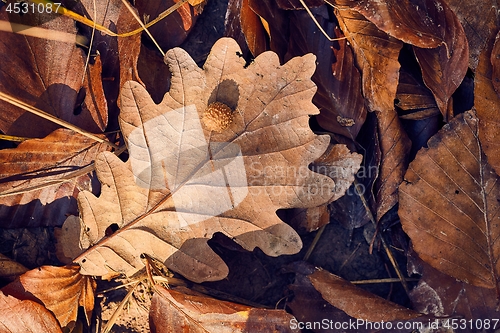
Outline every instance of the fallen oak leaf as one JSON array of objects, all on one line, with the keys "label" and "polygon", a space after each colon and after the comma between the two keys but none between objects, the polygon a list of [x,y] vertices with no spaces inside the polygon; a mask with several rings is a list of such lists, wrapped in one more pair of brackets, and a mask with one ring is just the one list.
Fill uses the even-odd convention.
[{"label": "fallen oak leaf", "polygon": [[[215,232],[222,232],[250,251],[258,246],[268,255],[292,254],[300,250],[302,243],[296,232],[277,217],[276,210],[283,208],[320,206],[331,198],[334,185],[330,178],[310,171],[307,166],[324,152],[328,145],[329,137],[316,135],[308,128],[309,115],[319,113],[311,101],[316,88],[310,78],[315,68],[313,55],[294,58],[281,67],[275,53],[265,52],[247,68],[238,54],[240,50],[233,39],[223,38],[215,44],[202,71],[185,51],[177,48],[169,51],[165,58],[172,72],[172,86],[160,105],[154,104],[144,88],[136,82],[126,82],[121,94],[120,126],[128,144],[130,157],[126,164],[110,153],[101,153],[96,160],[97,174],[103,185],[99,199],[89,192],[81,192],[78,198],[81,217],[81,243],[88,241],[94,245],[75,259],[82,267],[81,274],[102,276],[111,271],[132,275],[145,266],[139,256],[144,253],[164,263],[170,268],[197,282],[223,279],[227,274],[227,266],[206,244]],[[216,101],[234,107],[232,122],[221,133],[208,131],[200,122],[206,107]],[[119,229],[109,237],[106,233],[114,229]]]}]

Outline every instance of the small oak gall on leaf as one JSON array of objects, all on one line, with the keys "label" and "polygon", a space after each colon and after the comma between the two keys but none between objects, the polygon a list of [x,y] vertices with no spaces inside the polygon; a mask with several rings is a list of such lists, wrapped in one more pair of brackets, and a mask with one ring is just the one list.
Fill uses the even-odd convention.
[{"label": "small oak gall on leaf", "polygon": [[231,123],[233,119],[233,113],[232,109],[228,106],[219,102],[215,102],[208,105],[203,115],[202,122],[206,129],[220,133],[228,127]]}]

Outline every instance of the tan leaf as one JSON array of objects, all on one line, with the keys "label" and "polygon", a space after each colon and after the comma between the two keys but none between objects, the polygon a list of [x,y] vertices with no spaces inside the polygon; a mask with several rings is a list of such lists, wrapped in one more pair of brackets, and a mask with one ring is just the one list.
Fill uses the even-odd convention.
[{"label": "tan leaf", "polygon": [[298,332],[290,328],[290,322],[294,317],[283,310],[260,309],[229,302],[201,296],[188,295],[174,290],[170,290],[157,286],[152,301],[150,312],[150,324],[152,333],[174,333],[178,332],[195,333],[209,333],[265,332]]},{"label": "tan leaf", "polygon": [[0,332],[25,332],[56,333],[62,333],[61,327],[58,325],[57,321],[50,312],[43,306],[33,301],[27,300],[18,300],[12,296],[8,296],[0,291]]},{"label": "tan leaf", "polygon": [[321,293],[322,297],[335,307],[342,310],[352,317],[368,321],[375,322],[402,320],[407,320],[419,317],[421,314],[389,301],[364,290],[339,277],[324,270],[320,269],[308,276],[314,287]]},{"label": "tan leaf", "polygon": [[[244,68],[245,61],[237,55],[240,51],[235,41],[227,38],[217,41],[202,70],[181,48],[167,52],[166,59],[172,72],[172,86],[160,105],[154,104],[144,88],[135,82],[127,82],[122,91],[120,121],[122,132],[128,144],[130,157],[126,164],[110,153],[101,153],[95,162],[98,176],[103,185],[99,199],[87,192],[81,192],[78,199],[82,221],[81,235],[95,245],[75,260],[82,266],[81,274],[102,275],[115,271],[131,275],[144,267],[140,255],[146,253],[194,281],[218,280],[227,276],[227,266],[206,244],[215,232],[223,232],[249,251],[259,246],[266,254],[274,256],[299,252],[302,245],[297,233],[277,217],[276,211],[281,208],[320,206],[331,198],[334,186],[330,178],[310,171],[307,166],[324,152],[328,145],[329,137],[315,135],[308,126],[309,115],[318,113],[311,100],[316,88],[310,78],[315,68],[313,55],[295,58],[280,67],[276,54],[267,52],[258,57],[248,68]],[[200,121],[207,106],[216,101],[234,108],[231,121],[221,133],[208,131]],[[109,232],[121,228],[108,238]]]},{"label": "tan leaf", "polygon": [[[42,139],[35,139],[24,141],[17,148],[0,150],[0,194],[0,226],[7,228],[28,226],[37,227],[42,225],[61,226],[68,214],[74,214],[76,207],[75,199],[70,200],[71,196],[75,198],[80,190],[91,190],[91,178],[85,170],[80,174],[74,174],[90,165],[98,153],[105,150],[106,146],[67,129],[59,129]],[[60,181],[71,175],[75,175],[66,183],[61,183]]]},{"label": "tan leaf", "polygon": [[73,264],[65,267],[45,266],[40,267],[27,272],[18,279],[2,289],[4,293],[11,295],[19,299],[26,299],[40,302],[55,315],[61,326],[64,327],[71,323],[76,321],[78,313],[79,306],[83,307],[86,315],[87,322],[89,321],[94,307],[94,291],[96,287],[95,281],[93,278],[79,274],[79,266]]},{"label": "tan leaf", "polygon": [[498,177],[487,162],[478,137],[478,120],[474,112],[467,112],[456,117],[433,137],[429,140],[427,149],[422,149],[409,167],[405,177],[405,182],[400,187],[400,199],[399,214],[403,228],[412,240],[414,248],[421,258],[437,269],[460,280],[477,286],[498,289],[500,267],[499,254],[500,245],[499,186]]}]

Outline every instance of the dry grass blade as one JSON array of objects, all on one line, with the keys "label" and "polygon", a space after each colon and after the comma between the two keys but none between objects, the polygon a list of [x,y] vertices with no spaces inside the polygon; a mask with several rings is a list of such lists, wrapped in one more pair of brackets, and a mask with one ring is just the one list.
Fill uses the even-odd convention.
[{"label": "dry grass blade", "polygon": [[9,22],[4,20],[0,20],[0,31],[10,32],[33,37],[41,38],[63,42],[70,43],[75,43],[82,46],[87,44],[87,40],[84,36],[80,35],[75,35],[70,33],[37,27],[30,26]]},{"label": "dry grass blade", "polygon": [[142,281],[143,280],[137,280],[132,286],[132,287],[124,298],[120,303],[117,309],[109,320],[104,328],[103,327],[102,333],[109,333],[114,325],[119,316],[122,312],[125,306],[129,300],[133,293],[137,287]]},{"label": "dry grass blade", "polygon": [[52,115],[36,108],[17,99],[4,93],[0,92],[0,100],[2,100],[20,108],[26,111],[34,114],[66,128],[72,130],[96,141],[107,145],[117,150],[119,147],[112,143],[99,137],[76,126]]}]

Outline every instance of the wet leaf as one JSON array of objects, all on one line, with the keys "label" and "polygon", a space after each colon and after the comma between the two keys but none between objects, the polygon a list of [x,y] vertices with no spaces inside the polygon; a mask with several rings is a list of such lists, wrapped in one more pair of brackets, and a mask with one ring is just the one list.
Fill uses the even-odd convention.
[{"label": "wet leaf", "polygon": [[94,292],[96,285],[92,277],[84,276],[79,273],[79,266],[74,264],[66,267],[43,266],[27,272],[18,279],[2,289],[4,293],[23,300],[29,300],[41,303],[49,310],[53,313],[62,327],[68,326],[71,322],[76,322],[79,306],[83,307],[86,317],[88,323],[94,308]]},{"label": "wet leaf", "polygon": [[368,321],[375,322],[401,320],[407,320],[419,317],[421,314],[389,301],[370,293],[327,271],[320,269],[308,276],[314,287],[321,293],[322,297],[335,307],[342,310],[352,317]]},{"label": "wet leaf", "polygon": [[[80,236],[95,245],[75,260],[82,265],[82,274],[101,275],[114,271],[132,275],[144,266],[139,255],[146,253],[194,281],[218,280],[227,276],[227,267],[205,243],[216,232],[223,232],[249,251],[258,246],[267,254],[274,256],[297,252],[302,244],[297,234],[276,216],[278,208],[313,207],[325,203],[331,198],[334,185],[332,180],[309,170],[306,166],[322,154],[328,145],[329,137],[314,135],[308,125],[309,115],[318,112],[311,101],[316,88],[310,78],[314,70],[314,55],[293,59],[281,67],[275,54],[268,52],[255,59],[252,65],[245,69],[243,60],[236,54],[240,51],[233,39],[221,39],[215,45],[203,69],[199,69],[190,57],[181,48],[167,52],[166,60],[173,74],[171,89],[160,105],[155,105],[143,87],[134,82],[126,83],[121,96],[121,128],[128,144],[130,159],[125,164],[112,154],[102,153],[96,159],[96,169],[103,188],[99,198],[83,191],[78,198],[83,228]],[[208,130],[204,109],[214,101],[226,104],[227,109],[210,112],[213,121],[219,121],[221,132]],[[228,105],[234,106],[235,111],[230,113]]]},{"label": "wet leaf", "polygon": [[473,285],[486,288],[498,288],[500,264],[498,258],[500,222],[498,177],[487,162],[478,137],[478,120],[474,112],[467,112],[458,116],[428,141],[428,149],[422,149],[409,167],[405,177],[405,181],[400,188],[400,199],[399,214],[403,228],[412,240],[414,249],[423,260],[442,272]]},{"label": "wet leaf", "polygon": [[[79,170],[90,165],[100,151],[106,150],[106,146],[67,129],[59,129],[42,139],[33,139],[22,142],[17,148],[0,150],[0,192],[4,195],[0,199],[0,226],[10,228],[28,226],[32,227],[47,226],[61,226],[68,214],[76,212],[76,198],[79,191],[84,190],[92,190],[91,182],[92,178],[89,174],[90,170],[77,174]],[[58,205],[58,209],[49,205],[52,203]],[[65,179],[70,180],[64,184],[60,181]],[[59,204],[53,202],[62,199]]]},{"label": "wet leaf", "polygon": [[153,296],[150,314],[150,325],[152,333],[170,333],[183,332],[196,333],[201,332],[205,333],[210,332],[232,333],[241,332],[299,332],[290,328],[290,321],[294,317],[282,310],[274,310],[254,308],[230,302],[217,300],[209,297],[191,295],[157,286],[155,295]]},{"label": "wet leaf", "polygon": [[5,332],[21,332],[62,333],[61,329],[53,315],[43,306],[35,302],[28,300],[19,300],[11,296],[7,296],[0,291],[0,331]]}]

